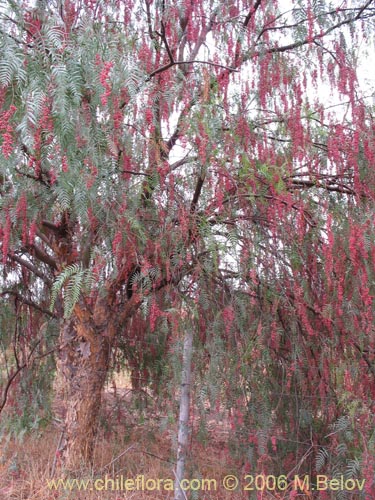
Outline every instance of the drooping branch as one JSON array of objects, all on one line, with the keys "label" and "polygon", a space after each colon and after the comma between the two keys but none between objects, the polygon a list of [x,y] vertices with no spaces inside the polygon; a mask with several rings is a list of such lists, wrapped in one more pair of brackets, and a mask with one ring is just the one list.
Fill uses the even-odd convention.
[{"label": "drooping branch", "polygon": [[13,374],[9,377],[4,389],[3,394],[2,400],[0,404],[0,415],[7,402],[8,398],[8,394],[11,386],[13,382],[17,376],[27,365],[27,363],[24,363],[24,364],[18,367]]},{"label": "drooping branch", "polygon": [[1,16],[3,19],[8,21],[12,23],[16,26],[21,30],[24,30],[31,38],[35,40],[35,37],[31,31],[27,29],[26,25],[25,24],[21,25],[18,21],[12,18],[6,14],[2,12]]},{"label": "drooping branch", "polygon": [[238,72],[238,69],[228,66],[210,61],[198,60],[190,60],[186,61],[176,61],[170,62],[164,65],[150,73],[146,81],[150,81],[156,75],[168,70],[172,67],[176,65],[185,65],[202,64],[211,66],[219,68],[225,69],[231,72]]},{"label": "drooping branch", "polygon": [[[356,15],[343,20],[335,24],[321,33],[317,34],[311,38],[309,37],[299,41],[278,47],[271,47],[265,50],[266,53],[280,53],[289,51],[303,46],[322,39],[326,37],[330,33],[335,30],[343,26],[351,24],[357,21],[362,19],[361,16],[364,11],[368,8],[370,4],[374,2],[374,0],[370,0],[361,7]],[[259,55],[262,53],[258,52],[252,55]],[[372,14],[372,18],[375,14]]]},{"label": "drooping branch", "polygon": [[1,292],[0,296],[11,295],[15,297],[18,301],[35,309],[51,317],[56,318],[58,317],[53,313],[47,309],[44,308],[40,306],[31,300],[24,297],[18,292],[14,290],[10,289],[6,289]]},{"label": "drooping branch", "polygon": [[35,357],[32,360],[32,356],[36,349],[42,340],[38,340],[34,346],[31,350],[28,356],[26,361],[20,365],[17,361],[17,367],[15,371],[8,379],[4,389],[3,394],[2,400],[0,404],[0,415],[3,410],[7,402],[10,388],[13,382],[21,371],[37,360],[41,359],[49,355],[54,353],[56,351],[55,347],[47,352]]}]

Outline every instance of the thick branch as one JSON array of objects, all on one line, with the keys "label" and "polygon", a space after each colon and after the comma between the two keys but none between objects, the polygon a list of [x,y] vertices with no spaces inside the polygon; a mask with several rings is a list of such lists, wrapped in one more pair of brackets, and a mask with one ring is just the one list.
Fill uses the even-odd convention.
[{"label": "thick branch", "polygon": [[146,0],[145,5],[146,3],[146,10],[147,18],[148,30],[150,38],[150,39],[154,40],[155,38],[154,33],[152,27],[152,22],[150,6],[150,2],[147,0]]},{"label": "thick branch", "polygon": [[45,282],[48,286],[52,286],[52,281],[46,276],[35,266],[31,263],[28,261],[21,258],[14,254],[9,256],[11,257],[10,258],[18,263],[23,267],[25,267],[30,270],[33,274],[37,276]]},{"label": "thick branch", "polygon": [[255,4],[249,12],[245,19],[244,23],[243,24],[244,27],[247,27],[251,19],[256,12],[260,6],[262,0],[257,0],[255,3]]},{"label": "thick branch", "polygon": [[39,230],[37,228],[35,235],[39,238],[52,250],[53,250],[51,242],[46,235]]},{"label": "thick branch", "polygon": [[50,266],[51,268],[55,270],[57,269],[57,265],[54,259],[40,248],[36,245],[35,244],[31,245],[26,246],[28,247],[23,248],[24,251],[30,253],[30,252],[39,260]]},{"label": "thick branch", "polygon": [[205,174],[201,173],[198,178],[195,190],[192,201],[191,200],[190,212],[193,214],[196,210],[196,209],[201,193],[205,178]]},{"label": "thick branch", "polygon": [[42,223],[42,225],[46,228],[50,230],[55,234],[60,234],[61,232],[61,226],[57,226],[49,221],[47,220],[43,220]]}]

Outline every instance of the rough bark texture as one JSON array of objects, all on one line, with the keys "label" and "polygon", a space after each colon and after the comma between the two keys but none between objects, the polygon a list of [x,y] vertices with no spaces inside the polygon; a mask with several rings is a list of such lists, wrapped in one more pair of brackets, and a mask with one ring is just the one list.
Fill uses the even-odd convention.
[{"label": "rough bark texture", "polygon": [[104,308],[100,307],[93,313],[81,306],[77,306],[72,317],[63,323],[60,334],[60,354],[58,362],[58,376],[60,389],[60,394],[63,398],[64,416],[64,437],[60,451],[63,464],[66,469],[73,470],[92,463],[95,441],[98,425],[98,417],[101,404],[102,394],[109,365],[111,348],[114,336],[113,324],[108,317],[108,311],[104,313]]},{"label": "rough bark texture", "polygon": [[81,298],[74,308],[72,316],[62,322],[59,341],[59,354],[57,362],[56,388],[58,393],[58,398],[61,402],[64,434],[60,448],[61,465],[67,470],[76,470],[91,464],[93,460],[95,441],[98,428],[98,418],[101,405],[102,395],[110,362],[112,348],[116,334],[123,329],[142,302],[142,295],[135,293],[120,309],[115,303],[115,295],[110,286],[104,287],[106,291],[93,301]]}]

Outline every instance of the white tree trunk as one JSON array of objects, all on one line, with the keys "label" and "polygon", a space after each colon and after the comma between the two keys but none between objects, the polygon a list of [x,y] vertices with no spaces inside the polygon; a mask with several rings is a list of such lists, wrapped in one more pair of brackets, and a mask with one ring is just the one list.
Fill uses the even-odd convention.
[{"label": "white tree trunk", "polygon": [[185,334],[183,350],[183,357],[180,400],[179,420],[178,439],[177,463],[175,478],[175,500],[186,500],[186,495],[181,486],[181,482],[184,477],[189,438],[189,425],[190,403],[191,377],[192,354],[193,348],[193,331],[189,327]]}]

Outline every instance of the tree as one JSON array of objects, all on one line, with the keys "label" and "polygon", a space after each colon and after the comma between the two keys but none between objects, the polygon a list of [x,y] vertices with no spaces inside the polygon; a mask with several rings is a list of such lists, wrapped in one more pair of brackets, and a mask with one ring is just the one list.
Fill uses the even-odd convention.
[{"label": "tree", "polygon": [[176,469],[175,492],[175,500],[183,500],[184,496],[184,492],[181,486],[181,482],[184,478],[185,474],[185,465],[187,457],[187,453],[189,440],[189,422],[190,410],[191,388],[191,373],[193,349],[193,332],[188,328],[184,336],[183,357],[182,367],[181,388],[180,404],[179,415],[178,440],[177,462]]},{"label": "tree", "polygon": [[[244,370],[247,387],[238,398],[237,425],[244,416],[247,396],[265,375],[270,392],[298,390],[304,403],[318,384],[322,401],[339,378],[362,380],[362,386],[374,390],[373,369],[374,343],[372,321],[372,230],[368,214],[373,213],[374,179],[372,168],[375,148],[373,120],[355,73],[360,40],[369,41],[375,13],[372,1],[319,2],[294,0],[288,9],[283,2],[252,1],[224,2],[115,1],[78,3],[67,1],[25,8],[23,2],[10,2],[1,14],[1,205],[2,266],[5,278],[3,292],[59,320],[58,377],[63,381],[66,410],[64,456],[67,467],[92,459],[99,406],[113,348],[120,338],[128,339],[146,312],[152,329],[162,316],[173,322],[186,299],[195,304],[201,347],[221,344],[232,353],[222,358],[224,368],[234,370],[234,359],[251,362],[257,377],[250,381]],[[319,93],[325,87],[340,101],[340,107],[331,107]],[[263,434],[265,451],[272,425],[270,408],[267,431]],[[356,359],[357,373],[347,374],[351,359]],[[275,409],[285,414],[282,426],[289,424],[284,404]],[[364,332],[354,337],[349,324]],[[238,386],[227,389],[231,399]],[[337,369],[331,363],[340,352]]]}]

